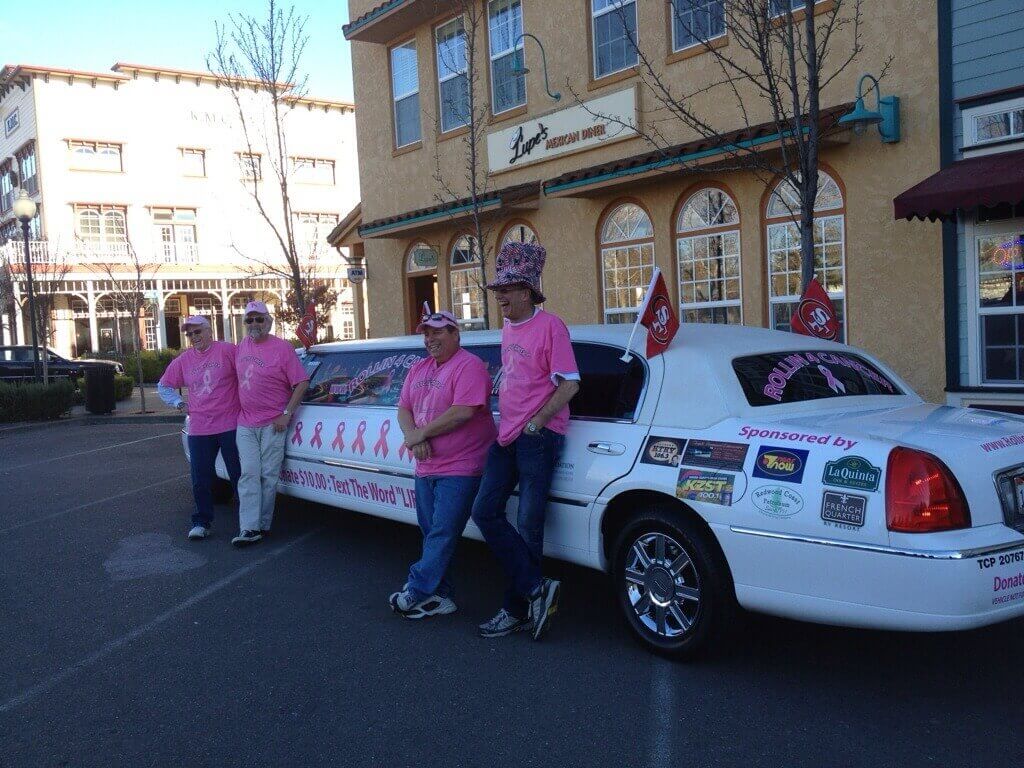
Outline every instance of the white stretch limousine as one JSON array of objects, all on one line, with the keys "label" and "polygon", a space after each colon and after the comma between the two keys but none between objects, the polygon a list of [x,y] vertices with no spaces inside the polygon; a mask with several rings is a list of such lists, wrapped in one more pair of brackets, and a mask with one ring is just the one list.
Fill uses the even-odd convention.
[{"label": "white stretch limousine", "polygon": [[[615,326],[578,326],[570,329],[582,380],[563,454],[555,469],[545,539],[545,554],[610,573],[629,626],[648,647],[677,656],[690,655],[727,627],[735,606],[813,622],[904,630],[956,630],[992,624],[1024,613],[1024,420],[1004,414],[926,404],[889,368],[856,348],[787,333],[744,327],[684,325],[665,355],[621,361],[629,329]],[[315,346],[304,359],[313,380],[305,403],[291,422],[280,490],[290,495],[414,524],[413,457],[403,448],[395,412],[399,393],[409,367],[425,354],[420,337],[409,337]],[[500,373],[499,332],[463,332],[462,345],[485,360],[495,380]],[[480,538],[471,522],[466,535]]]}]

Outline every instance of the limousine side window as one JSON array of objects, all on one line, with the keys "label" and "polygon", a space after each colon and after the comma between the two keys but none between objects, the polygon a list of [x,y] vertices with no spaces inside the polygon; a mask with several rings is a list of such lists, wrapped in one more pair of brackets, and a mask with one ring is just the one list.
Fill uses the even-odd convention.
[{"label": "limousine side window", "polygon": [[322,353],[318,354],[319,363],[303,402],[327,405],[397,406],[401,389],[410,367],[426,355],[425,350],[393,349],[381,349]]},{"label": "limousine side window", "polygon": [[[570,402],[570,414],[575,417],[597,419],[632,420],[635,416],[645,379],[645,367],[640,358],[634,356],[628,364],[620,360],[623,350],[592,343],[574,342],[573,347],[581,377],[580,390]],[[492,383],[491,408],[495,413],[498,409],[497,399],[501,369],[499,345],[483,345],[466,348],[486,362]]]}]

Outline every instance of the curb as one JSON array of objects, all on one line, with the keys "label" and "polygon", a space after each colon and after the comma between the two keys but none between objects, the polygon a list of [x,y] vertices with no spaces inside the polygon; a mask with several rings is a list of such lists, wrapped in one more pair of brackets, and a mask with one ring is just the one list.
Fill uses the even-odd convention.
[{"label": "curb", "polygon": [[154,415],[150,416],[138,415],[112,416],[98,416],[94,415],[51,421],[21,424],[8,427],[0,427],[0,437],[10,434],[29,432],[68,425],[79,425],[83,426],[121,424],[184,424],[184,417],[180,415]]}]

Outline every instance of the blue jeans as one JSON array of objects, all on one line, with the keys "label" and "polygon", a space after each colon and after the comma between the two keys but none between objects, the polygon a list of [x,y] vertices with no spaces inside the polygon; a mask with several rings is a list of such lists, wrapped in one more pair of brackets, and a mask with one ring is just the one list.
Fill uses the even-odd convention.
[{"label": "blue jeans", "polygon": [[236,430],[232,430],[211,435],[189,435],[188,440],[191,468],[191,478],[196,510],[192,516],[192,524],[210,528],[214,515],[212,488],[215,477],[215,464],[218,450],[223,457],[232,486],[236,488],[241,471],[238,451],[236,445]]},{"label": "blue jeans", "polygon": [[419,524],[424,537],[421,559],[411,566],[408,579],[408,588],[419,601],[434,595],[449,597],[452,588],[446,575],[459,539],[468,521],[472,504],[480,483],[480,478],[472,476],[418,476],[415,480],[416,505]]},{"label": "blue jeans", "polygon": [[[489,451],[482,483],[472,509],[472,518],[505,572],[509,582],[503,607],[516,618],[525,618],[528,614],[528,598],[542,582],[541,567],[547,500],[554,468],[563,446],[565,437],[545,428],[533,436],[523,434],[506,447],[494,443]],[[518,482],[519,488],[517,530],[509,523],[506,513],[506,504]]]}]

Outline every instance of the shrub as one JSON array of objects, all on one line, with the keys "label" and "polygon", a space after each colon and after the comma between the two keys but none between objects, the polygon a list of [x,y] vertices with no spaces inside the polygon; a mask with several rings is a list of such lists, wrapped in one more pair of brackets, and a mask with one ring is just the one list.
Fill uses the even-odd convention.
[{"label": "shrub", "polygon": [[136,384],[135,380],[130,376],[117,374],[114,378],[114,390],[116,402],[120,402],[129,399],[131,396]]},{"label": "shrub", "polygon": [[0,422],[34,421],[53,420],[57,419],[71,409],[75,394],[75,386],[70,381],[60,381],[49,385],[30,383],[0,383]]}]

